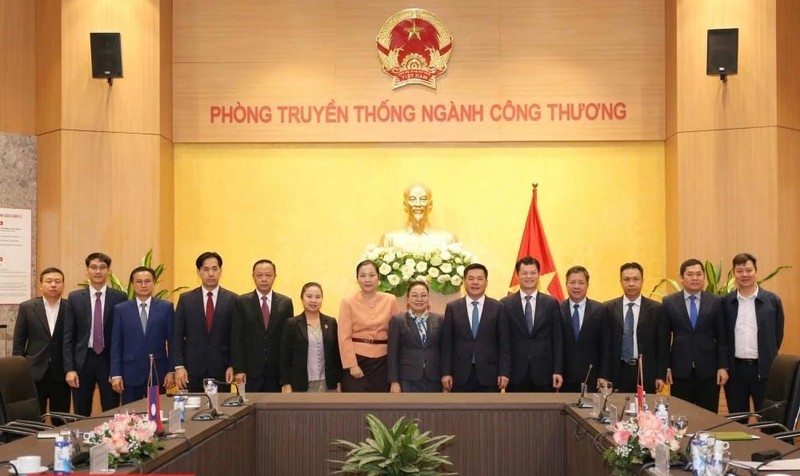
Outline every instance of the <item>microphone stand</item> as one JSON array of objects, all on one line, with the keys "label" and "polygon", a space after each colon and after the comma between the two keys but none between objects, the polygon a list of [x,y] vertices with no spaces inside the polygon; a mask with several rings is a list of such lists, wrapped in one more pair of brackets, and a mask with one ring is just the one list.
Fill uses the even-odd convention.
[{"label": "microphone stand", "polygon": [[[244,400],[239,391],[238,383],[232,382],[229,384],[236,389],[236,395],[233,395],[225,399],[221,404],[221,406],[226,407],[239,407],[244,404]],[[228,385],[226,382],[216,381],[214,382],[218,385]]]},{"label": "microphone stand", "polygon": [[586,397],[587,392],[588,388],[588,380],[592,370],[594,364],[589,364],[588,370],[584,381],[581,385],[581,392],[579,396],[577,404],[578,408],[587,408],[591,407],[591,402]]},{"label": "microphone stand", "polygon": [[211,398],[207,393],[202,393],[208,400],[209,409],[202,412],[199,412],[192,417],[192,421],[210,421],[215,419],[219,417],[219,413],[213,405]]},{"label": "microphone stand", "polygon": [[787,456],[799,451],[800,451],[800,447],[797,447],[784,453],[772,458],[770,458],[760,464],[754,469],[757,474],[765,466],[777,460],[780,460]]}]

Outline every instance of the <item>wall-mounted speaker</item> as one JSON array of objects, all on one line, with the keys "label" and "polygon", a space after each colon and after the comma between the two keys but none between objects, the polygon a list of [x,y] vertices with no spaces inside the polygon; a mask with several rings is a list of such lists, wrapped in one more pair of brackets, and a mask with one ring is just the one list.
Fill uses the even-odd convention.
[{"label": "wall-mounted speaker", "polygon": [[121,37],[120,33],[101,33],[91,32],[90,38],[92,69],[92,78],[107,78],[109,83],[112,84],[112,78],[122,78],[123,76],[121,53]]},{"label": "wall-mounted speaker", "polygon": [[737,74],[738,68],[738,28],[728,28],[726,29],[716,29],[708,30],[707,45],[707,75],[721,76],[722,81],[726,81],[726,76]]}]

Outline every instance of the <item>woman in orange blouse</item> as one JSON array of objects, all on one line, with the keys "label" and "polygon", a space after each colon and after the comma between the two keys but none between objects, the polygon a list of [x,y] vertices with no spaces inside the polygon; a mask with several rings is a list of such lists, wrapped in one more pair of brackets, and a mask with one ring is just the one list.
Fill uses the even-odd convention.
[{"label": "woman in orange blouse", "polygon": [[392,315],[399,313],[396,298],[392,295],[378,291],[379,279],[377,266],[371,259],[358,263],[356,276],[361,290],[352,296],[343,300],[340,307],[338,336],[342,365],[345,370],[342,377],[342,392],[389,392],[387,361],[388,326]]}]

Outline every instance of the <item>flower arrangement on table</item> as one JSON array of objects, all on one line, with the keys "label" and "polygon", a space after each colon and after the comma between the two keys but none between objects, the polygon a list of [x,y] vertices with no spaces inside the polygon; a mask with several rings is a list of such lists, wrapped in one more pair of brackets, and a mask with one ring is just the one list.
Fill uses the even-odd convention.
[{"label": "flower arrangement on table", "polygon": [[396,296],[403,296],[411,282],[423,280],[429,283],[431,290],[444,295],[458,292],[462,286],[464,268],[475,260],[474,256],[459,245],[455,244],[422,251],[414,251],[393,247],[377,247],[373,245],[367,246],[362,259],[369,259],[377,263],[380,280],[379,290],[390,293]]},{"label": "flower arrangement on table", "polygon": [[659,444],[667,444],[670,451],[670,461],[676,459],[680,443],[676,438],[675,430],[650,411],[641,411],[634,417],[616,423],[612,426],[614,446],[607,448],[603,454],[604,460],[612,467],[612,475],[619,476],[632,474],[634,466],[643,464],[647,461],[655,458],[656,448]]},{"label": "flower arrangement on table", "polygon": [[87,445],[92,446],[99,444],[106,443],[109,451],[109,467],[115,468],[121,464],[129,463],[140,464],[147,457],[153,458],[159,449],[158,438],[155,433],[157,427],[155,422],[149,420],[147,415],[142,416],[129,413],[117,414],[110,420],[96,427],[85,435],[85,441]]}]

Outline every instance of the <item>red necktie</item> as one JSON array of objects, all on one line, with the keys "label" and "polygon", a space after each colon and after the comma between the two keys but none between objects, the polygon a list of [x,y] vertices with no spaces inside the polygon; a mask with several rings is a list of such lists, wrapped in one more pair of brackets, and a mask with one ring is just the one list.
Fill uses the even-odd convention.
[{"label": "red necktie", "polygon": [[267,296],[262,296],[262,302],[261,311],[265,329],[267,329],[270,317],[270,311],[269,306],[267,300]]},{"label": "red necktie", "polygon": [[206,309],[205,313],[207,328],[207,332],[210,333],[214,316],[214,312],[213,293],[208,291],[207,296]]}]

